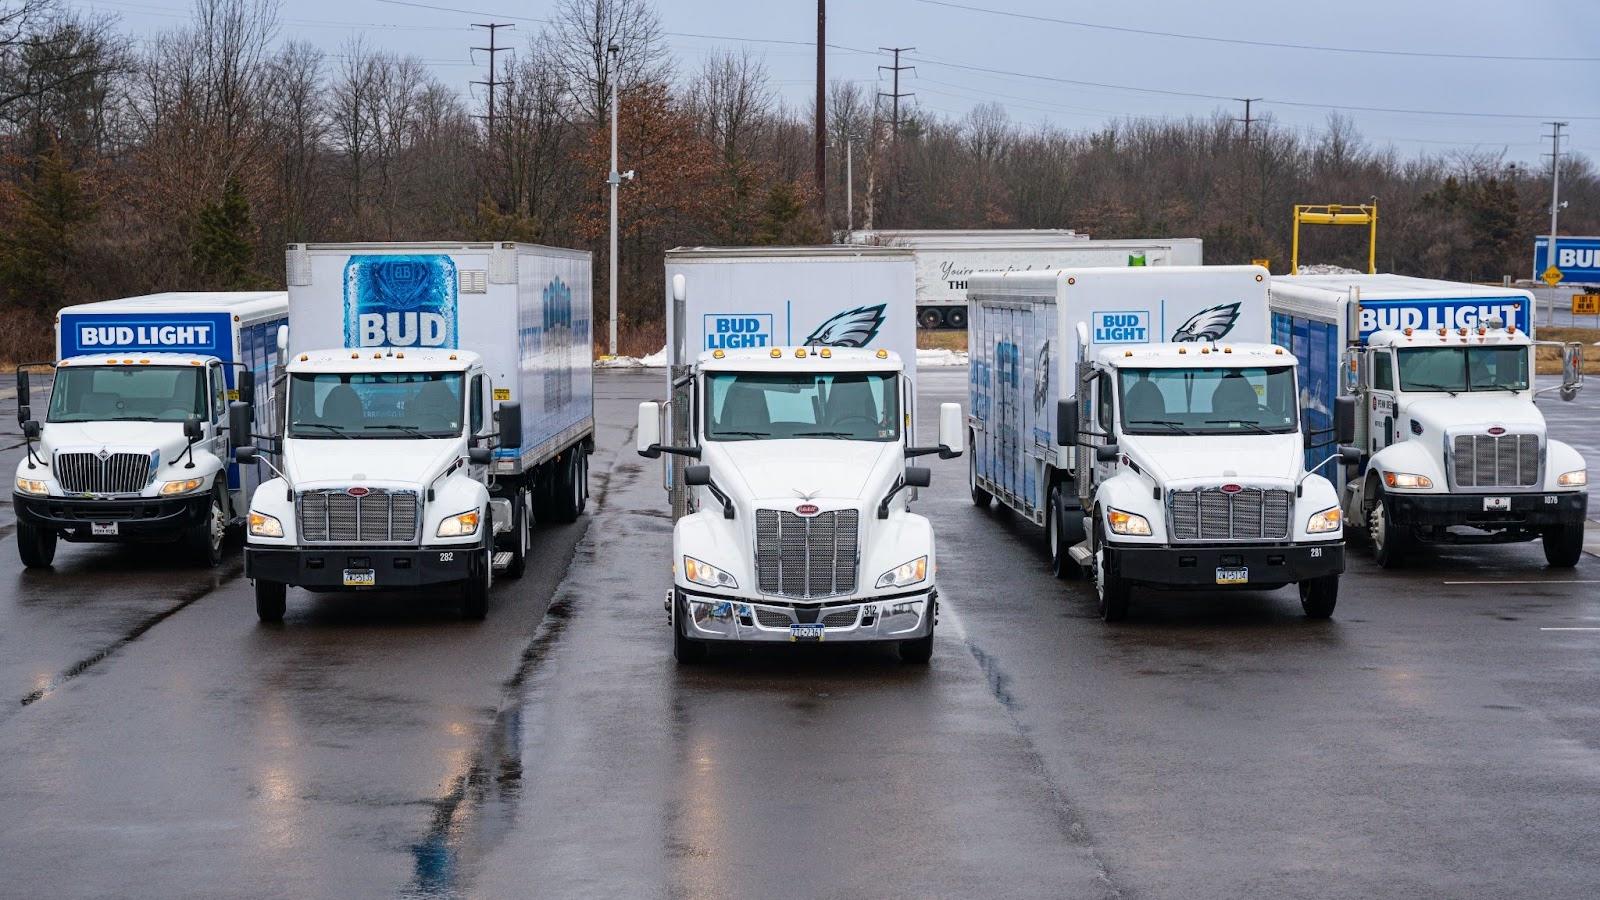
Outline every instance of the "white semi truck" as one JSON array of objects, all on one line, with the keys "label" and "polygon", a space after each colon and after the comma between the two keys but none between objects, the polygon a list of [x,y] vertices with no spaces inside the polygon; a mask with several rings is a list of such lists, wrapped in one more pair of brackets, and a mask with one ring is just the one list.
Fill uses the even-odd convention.
[{"label": "white semi truck", "polygon": [[[1087,269],[974,275],[969,281],[971,373],[970,493],[980,507],[997,500],[1048,531],[1053,571],[1061,578],[1085,569],[1093,573],[1101,615],[1109,622],[1126,617],[1133,587],[1186,590],[1269,589],[1297,583],[1303,610],[1314,619],[1332,615],[1344,565],[1341,511],[1333,485],[1317,471],[1356,452],[1347,447],[1306,465],[1295,359],[1285,348],[1267,344],[1267,271],[1256,266]],[[1353,403],[1342,401],[1339,438],[1353,430]]]},{"label": "white semi truck", "polygon": [[[588,253],[513,243],[295,244],[288,248],[289,297],[288,360],[280,432],[264,437],[282,446],[281,467],[253,495],[248,524],[246,575],[254,580],[258,616],[265,622],[283,619],[288,585],[326,591],[458,586],[465,617],[483,618],[495,570],[519,577],[527,565],[532,521],[571,522],[586,507],[587,459],[593,440],[591,267]],[[258,456],[253,443],[236,451],[241,461]],[[243,419],[253,414],[240,403],[234,411]]]},{"label": "white semi truck", "polygon": [[[673,322],[670,411],[651,401],[640,405],[636,449],[647,458],[669,454],[668,480],[674,509],[673,584],[665,603],[679,662],[698,660],[716,642],[890,642],[907,662],[926,662],[932,654],[938,601],[936,552],[930,522],[907,509],[915,489],[930,482],[929,470],[906,461],[933,452],[948,458],[962,453],[960,404],[942,404],[937,445],[915,446],[915,366],[889,347],[906,341],[913,329],[910,260],[904,255],[824,250],[810,256],[798,273],[767,258],[732,252],[713,264],[703,252],[689,270],[672,272],[668,311]],[[705,346],[719,336],[718,318],[782,317],[771,307],[788,303],[809,341],[738,347]],[[852,326],[826,335],[824,326],[857,312]]]},{"label": "white semi truck", "polygon": [[[74,542],[177,542],[197,561],[213,566],[221,561],[226,534],[243,520],[250,489],[259,478],[255,468],[230,464],[227,452],[229,399],[250,398],[261,383],[263,408],[271,404],[271,386],[266,376],[277,361],[276,335],[287,319],[287,298],[283,292],[158,293],[63,308],[56,318],[56,361],[17,367],[18,418],[27,448],[16,472],[13,503],[17,515],[16,544],[22,563],[31,569],[51,566],[59,539]],[[53,368],[50,396],[42,419],[34,417],[28,371]]]},{"label": "white semi truck", "polygon": [[916,266],[917,315],[919,327],[966,329],[968,311],[966,294],[968,277],[976,272],[1037,271],[1070,267],[1202,265],[1203,244],[1200,238],[1096,239],[1069,229],[957,229],[948,230],[886,230],[849,232],[849,244],[907,248],[913,252]]},{"label": "white semi truck", "polygon": [[[1581,556],[1587,505],[1587,464],[1573,447],[1551,438],[1535,401],[1533,299],[1527,291],[1382,274],[1292,276],[1274,279],[1270,290],[1274,339],[1301,359],[1303,407],[1314,430],[1325,430],[1337,398],[1352,397],[1358,410],[1355,435],[1361,462],[1332,470],[1352,533],[1369,537],[1379,565],[1390,567],[1406,561],[1417,542],[1448,543],[1516,542],[1539,538],[1550,566],[1573,567]],[[1580,344],[1562,345],[1563,379],[1553,390],[1569,401],[1582,385]],[[1320,445],[1308,448],[1308,459],[1327,451]]]}]

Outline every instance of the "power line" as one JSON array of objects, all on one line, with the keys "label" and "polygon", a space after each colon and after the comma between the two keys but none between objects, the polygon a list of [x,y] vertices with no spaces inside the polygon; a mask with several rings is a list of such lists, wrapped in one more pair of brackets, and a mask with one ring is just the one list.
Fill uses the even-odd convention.
[{"label": "power line", "polygon": [[1566,57],[1476,54],[1331,46],[1232,38],[1120,26],[1017,12],[940,0],[912,0],[918,3],[1012,18],[1091,29],[1184,40],[1305,51],[1351,54],[1485,61],[1562,62],[1600,63],[1600,57]]},{"label": "power line", "polygon": [[915,66],[901,66],[900,57],[903,52],[914,51],[915,47],[879,47],[880,51],[892,53],[894,58],[894,64],[890,66],[878,66],[878,71],[890,70],[893,74],[893,87],[891,93],[878,92],[878,98],[887,97],[891,99],[892,107],[892,115],[891,136],[894,140],[898,141],[900,120],[899,111],[900,97],[915,97],[914,93],[902,93],[899,88],[900,71],[915,71]]},{"label": "power line", "polygon": [[502,28],[514,28],[514,25],[505,23],[473,23],[472,27],[488,29],[490,38],[488,47],[471,47],[475,51],[483,51],[489,54],[489,75],[487,81],[473,81],[472,84],[486,85],[488,89],[487,122],[487,139],[490,147],[494,147],[496,107],[495,102],[496,87],[511,83],[507,81],[497,81],[496,76],[496,57],[499,52],[505,52],[511,48],[496,45],[497,31]]}]

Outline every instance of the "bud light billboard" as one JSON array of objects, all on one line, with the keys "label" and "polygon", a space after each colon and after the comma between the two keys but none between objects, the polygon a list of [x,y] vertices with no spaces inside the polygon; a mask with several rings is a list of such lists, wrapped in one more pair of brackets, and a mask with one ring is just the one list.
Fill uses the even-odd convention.
[{"label": "bud light billboard", "polygon": [[344,342],[347,347],[406,347],[454,349],[458,347],[457,313],[459,283],[456,265],[448,255],[441,254],[385,255],[352,255],[345,264],[343,283],[344,317]]}]

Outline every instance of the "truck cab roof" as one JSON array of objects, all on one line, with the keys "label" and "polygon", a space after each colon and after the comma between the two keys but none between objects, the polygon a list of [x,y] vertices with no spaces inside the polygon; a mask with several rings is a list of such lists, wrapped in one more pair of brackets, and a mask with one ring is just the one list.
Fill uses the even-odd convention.
[{"label": "truck cab roof", "polygon": [[1531,344],[1531,339],[1523,330],[1513,328],[1463,327],[1454,328],[1386,330],[1373,332],[1367,340],[1370,347],[1451,347],[1474,346],[1525,346]]},{"label": "truck cab roof", "polygon": [[63,308],[59,314],[112,313],[225,312],[241,315],[262,311],[282,310],[287,304],[287,293],[283,291],[238,291],[234,292],[167,292],[86,303]]},{"label": "truck cab roof", "polygon": [[480,356],[472,351],[444,349],[366,348],[355,349],[338,348],[334,349],[306,351],[292,357],[287,368],[290,373],[415,372],[465,371],[480,362]]},{"label": "truck cab roof", "polygon": [[715,350],[703,352],[696,360],[697,367],[704,371],[742,371],[796,372],[829,370],[899,372],[905,368],[898,353],[883,349],[828,347],[782,346],[762,349]]},{"label": "truck cab roof", "polygon": [[210,360],[219,358],[213,353],[129,352],[125,350],[117,353],[114,349],[106,353],[98,354],[82,354],[64,359],[59,362],[60,366],[126,365],[131,366],[173,366],[190,365],[199,366]]},{"label": "truck cab roof", "polygon": [[1201,366],[1210,368],[1275,366],[1296,366],[1296,357],[1282,347],[1270,344],[1240,343],[1178,342],[1105,347],[1099,351],[1096,358],[1101,363],[1111,367],[1142,368],[1190,368]]}]

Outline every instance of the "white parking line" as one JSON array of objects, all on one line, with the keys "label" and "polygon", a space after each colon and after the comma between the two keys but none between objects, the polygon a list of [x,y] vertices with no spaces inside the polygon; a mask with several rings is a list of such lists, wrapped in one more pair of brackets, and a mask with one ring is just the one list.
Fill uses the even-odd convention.
[{"label": "white parking line", "polygon": [[1540,631],[1565,632],[1600,632],[1600,626],[1595,627],[1540,627]]},{"label": "white parking line", "polygon": [[1470,580],[1454,581],[1446,580],[1441,583],[1447,585],[1516,585],[1539,584],[1600,584],[1600,580]]}]

